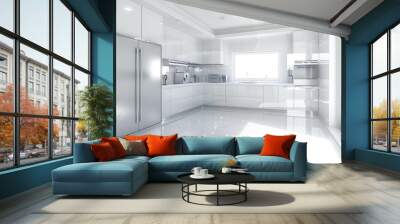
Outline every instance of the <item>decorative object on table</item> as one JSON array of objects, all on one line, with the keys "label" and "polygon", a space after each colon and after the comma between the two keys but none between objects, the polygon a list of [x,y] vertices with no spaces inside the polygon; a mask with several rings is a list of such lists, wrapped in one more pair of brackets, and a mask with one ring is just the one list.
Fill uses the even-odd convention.
[{"label": "decorative object on table", "polygon": [[[182,199],[189,203],[201,205],[214,205],[218,206],[238,204],[247,201],[247,194],[249,190],[247,184],[254,181],[255,177],[250,174],[237,174],[233,173],[228,175],[222,174],[215,174],[215,177],[211,179],[193,179],[190,174],[184,174],[177,177],[177,180],[182,183]],[[217,200],[215,204],[204,204],[199,202],[195,202],[191,196],[213,197]],[[198,190],[198,185],[215,185],[217,189],[213,190]],[[224,190],[220,188],[220,185],[233,185],[238,187],[237,190]],[[230,202],[224,202],[223,198],[231,198]],[[192,186],[196,187],[194,191],[189,188]],[[208,193],[211,192],[211,194]]]},{"label": "decorative object on table", "polygon": [[113,95],[109,88],[104,85],[96,84],[89,87],[87,87],[79,93],[79,106],[82,110],[81,113],[81,117],[85,122],[87,126],[88,130],[88,135],[89,139],[96,139],[107,136],[111,136],[109,131],[112,126],[113,106]]},{"label": "decorative object on table", "polygon": [[201,167],[195,167],[191,170],[192,174],[191,173],[190,178],[197,179],[211,179],[215,177],[214,175],[208,173],[208,169],[204,169]]}]

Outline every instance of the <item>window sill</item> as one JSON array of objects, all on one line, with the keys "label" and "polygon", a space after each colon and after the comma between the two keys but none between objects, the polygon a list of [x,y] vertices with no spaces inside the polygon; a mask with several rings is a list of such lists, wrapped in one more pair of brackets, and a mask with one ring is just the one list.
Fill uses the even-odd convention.
[{"label": "window sill", "polygon": [[6,170],[0,171],[0,176],[3,175],[30,169],[37,167],[38,167],[55,163],[64,161],[69,160],[73,158],[73,156],[67,156],[69,157],[64,157],[62,158],[45,161],[33,164],[21,166],[22,167],[11,168]]}]

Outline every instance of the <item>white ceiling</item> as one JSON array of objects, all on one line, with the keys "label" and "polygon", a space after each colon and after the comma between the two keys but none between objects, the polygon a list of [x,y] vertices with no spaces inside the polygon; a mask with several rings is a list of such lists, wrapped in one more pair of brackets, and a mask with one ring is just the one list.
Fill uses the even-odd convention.
[{"label": "white ceiling", "polygon": [[201,9],[182,5],[178,5],[178,7],[185,11],[196,19],[200,22],[204,24],[213,30],[222,29],[241,27],[248,26],[252,26],[256,25],[267,24],[266,22],[261,21],[242,17],[226,14]]},{"label": "white ceiling", "polygon": [[352,0],[225,0],[227,1],[239,3],[276,10],[283,11],[299,15],[306,16],[314,18],[326,20],[330,20],[333,16],[349,3]]},{"label": "white ceiling", "polygon": [[[239,17],[266,22],[272,24],[277,24],[283,26],[303,29],[345,37],[349,36],[351,32],[350,26],[359,20],[363,16],[380,4],[384,0],[357,0],[353,1],[349,0],[165,0],[178,4],[226,14],[234,15]],[[191,13],[196,16],[205,23],[216,27],[220,22],[214,23],[211,14],[209,19],[206,13],[195,11]],[[341,13],[339,17],[335,17],[344,7],[345,11]],[[351,3],[350,7],[345,7]]]}]

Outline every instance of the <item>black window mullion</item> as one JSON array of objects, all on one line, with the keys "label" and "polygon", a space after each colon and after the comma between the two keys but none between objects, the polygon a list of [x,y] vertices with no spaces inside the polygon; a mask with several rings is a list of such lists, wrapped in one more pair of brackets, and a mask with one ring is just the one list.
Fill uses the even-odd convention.
[{"label": "black window mullion", "polygon": [[[72,67],[71,68],[71,78],[72,80],[71,85],[72,97],[71,95],[72,100],[71,110],[71,117],[76,118],[75,113],[75,96],[76,98],[75,89],[75,66]],[[71,36],[72,34],[71,42],[72,40],[71,46],[72,46],[71,50],[72,60],[73,64],[75,65],[75,19],[75,13],[76,12],[72,11],[71,20],[72,25],[72,29]],[[72,145],[71,143],[72,156],[74,153],[75,147],[74,149],[75,141],[75,133],[76,121],[73,121],[72,124],[71,139]]]},{"label": "black window mullion", "polygon": [[[388,89],[387,96],[388,100],[387,106],[388,114],[388,118],[392,118],[391,103],[391,78],[392,76],[390,72],[390,59],[391,61],[390,55],[391,49],[390,40],[390,29],[387,33],[387,71],[389,72],[387,76],[387,83],[388,87],[386,88]],[[387,123],[387,127],[388,137],[387,136],[388,144],[388,152],[391,152],[392,141],[391,138],[391,121],[390,119]]]},{"label": "black window mullion", "polygon": [[[14,75],[14,113],[20,113],[19,99],[20,101],[20,78],[19,80],[20,72],[20,46],[19,39],[15,38],[14,41],[14,69],[13,67]],[[14,120],[13,138],[14,142],[14,166],[19,166],[20,162],[20,156],[19,152],[20,146],[20,119],[14,116],[13,120]],[[20,0],[14,0],[14,30],[19,36],[20,28],[19,30],[20,24],[19,16],[20,8]]]},{"label": "black window mullion", "polygon": [[[48,147],[49,159],[53,159],[53,122],[52,118],[53,114],[53,70],[54,72],[53,65],[53,59],[52,55],[49,55],[49,64],[48,79],[48,83],[49,83],[48,87],[49,95],[48,93],[49,101],[49,109],[48,114],[49,112],[50,117],[48,121]],[[53,0],[49,0],[49,48],[50,52],[53,52],[53,35],[54,37],[53,30]]]}]

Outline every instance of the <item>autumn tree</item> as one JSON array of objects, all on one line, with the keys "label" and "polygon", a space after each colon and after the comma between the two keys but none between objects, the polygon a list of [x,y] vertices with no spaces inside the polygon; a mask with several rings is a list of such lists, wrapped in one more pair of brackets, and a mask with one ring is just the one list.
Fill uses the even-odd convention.
[{"label": "autumn tree", "polygon": [[[26,145],[32,145],[34,146],[40,144],[44,146],[47,142],[49,128],[48,123],[48,119],[44,118],[20,117],[20,134],[19,138],[20,142],[20,148],[24,149]],[[13,145],[13,120],[11,116],[0,116],[0,123],[1,127],[0,132],[0,148],[12,149]],[[20,87],[20,109],[22,114],[35,114],[46,115],[48,112],[48,106],[38,105],[34,105],[24,87]],[[13,85],[9,85],[4,93],[0,93],[0,111],[5,112],[13,112],[14,102]],[[53,127],[53,138],[59,137],[59,129],[55,124]],[[55,114],[59,113],[56,109]]]}]

